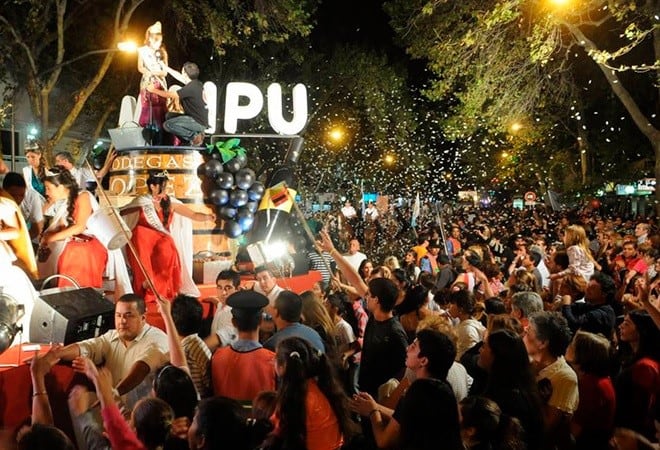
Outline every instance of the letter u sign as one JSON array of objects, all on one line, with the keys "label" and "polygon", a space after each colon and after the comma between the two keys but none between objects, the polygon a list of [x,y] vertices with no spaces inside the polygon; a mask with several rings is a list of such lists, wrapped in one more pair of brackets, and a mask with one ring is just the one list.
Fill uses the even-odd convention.
[{"label": "letter u sign", "polygon": [[[282,89],[279,83],[272,83],[267,90],[267,100],[268,122],[276,133],[284,135],[295,135],[303,129],[308,119],[307,90],[303,84],[295,85],[292,92],[293,110],[292,119],[288,122],[284,117],[283,110]],[[264,102],[263,96],[258,87],[250,83],[242,82],[230,82],[226,86],[224,124],[224,131],[232,134],[237,132],[238,120],[248,120],[254,118],[262,111]],[[246,103],[242,98],[248,99]]]}]

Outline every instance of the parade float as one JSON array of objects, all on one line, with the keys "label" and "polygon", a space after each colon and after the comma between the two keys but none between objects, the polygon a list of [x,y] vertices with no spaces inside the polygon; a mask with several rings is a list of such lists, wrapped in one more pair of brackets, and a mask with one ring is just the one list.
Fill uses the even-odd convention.
[{"label": "parade float", "polygon": [[[273,253],[273,248],[290,247],[291,241],[309,240],[303,228],[304,221],[294,213],[296,183],[293,170],[302,149],[303,139],[297,135],[307,122],[307,89],[300,83],[292,91],[293,108],[291,121],[284,120],[282,108],[282,87],[274,82],[267,89],[268,121],[276,134],[235,134],[239,121],[254,119],[264,108],[264,97],[258,87],[249,83],[229,83],[226,88],[223,121],[225,134],[216,134],[216,86],[209,81],[203,86],[208,107],[210,127],[206,130],[207,142],[202,146],[151,145],[145,138],[149,136],[144,127],[135,126],[135,99],[124,97],[118,127],[109,131],[117,154],[110,171],[108,189],[99,200],[116,208],[124,207],[137,196],[148,193],[147,179],[150,173],[158,171],[167,175],[167,194],[187,205],[193,211],[217,216],[215,223],[193,221],[192,236],[192,275],[203,294],[214,294],[215,279],[219,271],[236,266],[239,249],[249,249],[250,258],[240,260],[238,266],[250,279],[249,272],[255,263],[275,263],[279,255]],[[264,171],[259,180],[250,165],[250,157],[258,146],[273,140],[282,141],[289,145],[282,152],[281,164]],[[299,274],[293,280],[290,269],[277,274],[281,286],[299,291],[310,288],[320,278],[317,272]]]}]

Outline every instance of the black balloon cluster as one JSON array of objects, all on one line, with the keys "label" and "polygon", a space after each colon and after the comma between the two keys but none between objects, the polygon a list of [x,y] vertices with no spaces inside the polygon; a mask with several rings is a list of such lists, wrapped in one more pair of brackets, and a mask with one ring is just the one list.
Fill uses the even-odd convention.
[{"label": "black balloon cluster", "polygon": [[[212,158],[203,165],[203,174],[214,183],[213,188],[208,194],[209,202],[215,205],[216,215],[223,220],[222,230],[229,238],[237,238],[251,229],[254,222],[254,216],[265,190],[264,184],[256,180],[255,172],[247,167],[247,158],[242,148],[236,148],[238,143],[229,141],[225,143],[218,143],[209,150],[219,149],[217,153],[211,153]],[[232,151],[227,144],[232,144],[237,151]]]}]

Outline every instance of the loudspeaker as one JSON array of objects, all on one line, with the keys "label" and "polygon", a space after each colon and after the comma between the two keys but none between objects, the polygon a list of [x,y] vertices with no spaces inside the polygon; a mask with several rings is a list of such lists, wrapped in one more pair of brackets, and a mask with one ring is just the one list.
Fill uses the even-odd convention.
[{"label": "loudspeaker", "polygon": [[35,302],[30,322],[30,343],[63,343],[64,345],[99,336],[114,327],[114,304],[93,288],[84,288],[67,290],[53,289],[42,291],[39,298]]}]

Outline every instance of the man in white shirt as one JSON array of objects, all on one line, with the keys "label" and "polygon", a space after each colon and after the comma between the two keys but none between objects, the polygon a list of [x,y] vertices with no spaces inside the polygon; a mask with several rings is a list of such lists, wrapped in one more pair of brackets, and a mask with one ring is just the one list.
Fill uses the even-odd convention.
[{"label": "man in white shirt", "polygon": [[255,282],[253,290],[267,297],[270,303],[264,309],[263,321],[260,328],[260,340],[263,342],[275,332],[275,325],[273,321],[276,312],[275,307],[275,301],[279,294],[285,290],[276,283],[276,279],[270,269],[266,266],[260,266],[255,269]]},{"label": "man in white shirt", "polygon": [[348,253],[343,256],[357,272],[360,265],[363,260],[367,259],[366,255],[360,252],[360,243],[356,238],[350,239]]},{"label": "man in white shirt", "polygon": [[84,166],[78,168],[74,166],[75,161],[71,153],[65,151],[59,152],[55,155],[55,164],[69,170],[76,181],[80,189],[87,189],[87,183],[96,183],[100,184],[100,182],[110,170],[113,162],[117,155],[113,146],[111,146],[107,153],[103,167],[92,172],[88,167]]},{"label": "man in white shirt", "polygon": [[146,323],[146,310],[144,299],[134,294],[126,294],[118,299],[115,305],[115,328],[100,336],[65,346],[56,352],[56,356],[66,361],[71,361],[79,356],[87,356],[97,364],[103,363],[111,372],[116,391],[125,398],[126,404],[131,408],[139,399],[149,395],[156,370],[167,363],[169,358],[168,336],[161,330]]},{"label": "man in white shirt", "polygon": [[96,176],[86,167],[76,168],[74,164],[74,158],[70,152],[63,151],[57,153],[55,156],[55,165],[60,166],[69,171],[76,181],[80,189],[86,189],[87,183],[90,182],[97,182]]},{"label": "man in white shirt", "polygon": [[205,343],[212,352],[219,347],[223,347],[232,343],[237,339],[238,333],[232,322],[232,315],[231,308],[226,302],[228,297],[239,290],[240,282],[240,274],[232,270],[223,270],[218,275],[216,279],[217,293],[217,298],[216,311],[214,315],[209,336],[205,338]]},{"label": "man in white shirt", "polygon": [[370,220],[374,221],[378,219],[379,214],[377,209],[372,201],[369,201],[366,210],[365,208],[364,216],[365,220]]},{"label": "man in white shirt", "polygon": [[355,208],[351,205],[351,202],[347,200],[341,210],[342,213],[346,219],[352,219],[358,216],[357,215]]}]

